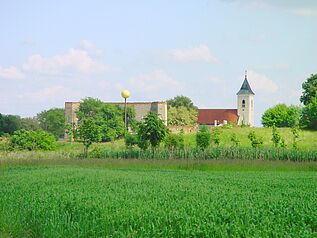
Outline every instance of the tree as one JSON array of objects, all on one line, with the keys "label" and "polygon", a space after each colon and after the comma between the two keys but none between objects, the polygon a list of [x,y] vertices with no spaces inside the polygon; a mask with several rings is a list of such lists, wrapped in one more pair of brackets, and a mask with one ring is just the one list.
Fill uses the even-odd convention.
[{"label": "tree", "polygon": [[313,100],[317,95],[317,74],[310,74],[312,75],[308,78],[306,80],[302,85],[302,89],[304,90],[302,95],[300,98],[300,100],[305,106],[312,102]]},{"label": "tree", "polygon": [[58,108],[51,108],[53,109],[45,110],[37,114],[37,120],[39,121],[41,128],[45,131],[52,133],[55,137],[56,139],[61,138],[64,136],[65,128],[65,116],[64,109]]},{"label": "tree", "polygon": [[293,143],[292,145],[294,149],[297,149],[298,148],[297,141],[299,137],[299,128],[297,127],[292,128],[291,130],[293,137]]},{"label": "tree", "polygon": [[294,106],[289,106],[289,107],[285,104],[278,104],[266,110],[262,116],[262,123],[264,127],[271,127],[275,125],[277,127],[293,127],[298,125],[299,123],[301,110],[300,107]]},{"label": "tree", "polygon": [[167,135],[168,131],[167,127],[164,125],[163,121],[159,118],[157,114],[150,111],[144,119],[144,121],[139,124],[138,133],[139,139],[144,142],[147,141],[151,144],[152,149],[154,149],[159,146],[159,145],[165,137]]},{"label": "tree", "polygon": [[20,116],[12,115],[1,115],[0,120],[0,135],[6,133],[10,134],[11,135],[16,131],[22,129],[22,122]]},{"label": "tree", "polygon": [[196,141],[197,147],[203,149],[203,150],[210,146],[211,142],[211,134],[209,128],[206,126],[201,126],[196,134]]},{"label": "tree", "polygon": [[166,137],[164,142],[166,147],[170,149],[183,149],[185,145],[184,138],[184,131],[182,130],[179,134],[169,133]]},{"label": "tree", "polygon": [[178,96],[177,96],[171,99],[167,100],[167,103],[168,107],[174,107],[178,108],[180,107],[184,107],[188,109],[193,109],[197,110],[197,107],[195,106],[190,98],[182,95]]},{"label": "tree", "polygon": [[[124,110],[119,106],[111,104],[107,104],[103,102],[98,99],[90,98],[85,98],[82,102],[77,113],[78,119],[79,119],[79,123],[86,118],[93,118],[96,124],[101,128],[102,136],[102,141],[113,141],[118,138],[124,136],[125,132],[124,121]],[[134,114],[135,116],[134,109],[128,108],[128,121],[130,126],[134,121]]]},{"label": "tree", "polygon": [[28,130],[37,131],[35,130],[40,130],[41,128],[39,123],[37,119],[32,117],[28,117],[26,118],[21,118],[22,128]]},{"label": "tree", "polygon": [[168,124],[171,125],[177,126],[194,125],[197,121],[197,108],[193,103],[190,98],[189,98],[185,96],[177,96],[167,101],[168,109]]},{"label": "tree", "polygon": [[311,101],[310,103],[306,105],[307,106],[303,108],[302,117],[302,123],[303,127],[308,129],[317,130],[317,96],[315,96]]},{"label": "tree", "polygon": [[100,142],[102,138],[101,129],[99,125],[97,124],[93,118],[84,118],[81,122],[78,127],[78,133],[79,139],[84,145],[84,155],[86,159],[88,157],[88,153],[89,147],[93,144],[91,143],[96,143]]},{"label": "tree", "polygon": [[197,122],[197,110],[195,109],[187,109],[187,108],[183,106],[177,107],[170,106],[168,110],[168,125],[179,126],[191,125],[195,125]]}]

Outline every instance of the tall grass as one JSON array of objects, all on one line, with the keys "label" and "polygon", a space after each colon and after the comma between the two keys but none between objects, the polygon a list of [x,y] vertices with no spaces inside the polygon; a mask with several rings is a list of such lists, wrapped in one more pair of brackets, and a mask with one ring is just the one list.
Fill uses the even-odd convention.
[{"label": "tall grass", "polygon": [[90,152],[90,158],[95,158],[127,159],[158,159],[160,160],[173,159],[188,160],[186,159],[199,160],[211,160],[226,159],[249,160],[273,160],[296,161],[317,161],[317,151],[307,151],[293,150],[281,148],[256,148],[234,147],[214,147],[203,150],[194,148],[180,149],[164,149],[162,148],[154,150],[121,150],[95,149]]}]

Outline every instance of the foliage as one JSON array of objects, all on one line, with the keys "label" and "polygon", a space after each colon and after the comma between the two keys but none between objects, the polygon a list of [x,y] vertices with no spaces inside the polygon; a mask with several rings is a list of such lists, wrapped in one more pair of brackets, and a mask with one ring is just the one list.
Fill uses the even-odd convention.
[{"label": "foliage", "polygon": [[41,128],[39,123],[37,119],[37,118],[32,117],[28,117],[26,118],[21,118],[21,120],[22,128],[26,130],[34,130],[32,131],[40,130]]},{"label": "foliage", "polygon": [[53,134],[54,135],[56,139],[61,138],[64,136],[65,124],[65,116],[64,109],[58,108],[51,108],[53,109],[45,110],[37,114],[37,119],[39,122],[42,129]]},{"label": "foliage", "polygon": [[309,104],[313,101],[316,96],[317,98],[317,74],[310,74],[312,75],[308,78],[306,80],[302,85],[303,93],[301,97],[300,96],[300,100],[305,106]]},{"label": "foliage", "polygon": [[197,122],[197,110],[191,108],[189,109],[184,106],[176,107],[170,106],[168,109],[168,125],[176,126],[195,125]]},{"label": "foliage", "polygon": [[272,139],[271,139],[273,143],[274,146],[277,147],[280,145],[281,141],[281,139],[282,139],[280,134],[277,130],[276,126],[273,126],[272,129]]},{"label": "foliage", "polygon": [[187,108],[188,110],[192,109],[197,110],[197,108],[194,104],[190,98],[182,95],[178,96],[177,96],[171,99],[167,100],[167,103],[168,107],[174,107],[178,108],[183,107]]},{"label": "foliage", "polygon": [[21,129],[23,128],[22,125],[21,117],[20,116],[12,115],[4,115],[0,114],[0,135],[7,133],[11,135],[16,131]]},{"label": "foliage", "polygon": [[218,146],[219,146],[221,139],[221,131],[219,127],[217,127],[213,129],[212,132],[211,139],[214,144]]},{"label": "foliage", "polygon": [[134,145],[138,145],[138,138],[137,134],[126,133],[125,136],[125,143],[126,147],[131,149]]},{"label": "foliage", "polygon": [[156,113],[151,112],[150,111],[144,119],[144,121],[139,124],[138,132],[137,132],[139,139],[141,143],[147,143],[144,141],[148,141],[151,144],[152,148],[155,148],[159,146],[159,145],[165,137],[168,132],[168,130],[161,119],[160,119]]},{"label": "foliage", "polygon": [[209,128],[206,126],[201,126],[196,134],[196,143],[197,147],[203,149],[203,150],[210,146],[211,142],[211,134]]},{"label": "foliage", "polygon": [[[317,96],[314,98],[312,98],[310,103],[306,105],[307,106],[303,108],[302,119],[302,123],[303,127],[308,129],[317,130]],[[317,78],[317,75],[316,76]]]},{"label": "foliage", "polygon": [[300,107],[295,106],[291,105],[292,106],[288,106],[285,104],[277,104],[277,105],[273,107],[266,110],[262,116],[262,123],[264,127],[271,127],[274,125],[277,127],[293,127],[298,125],[299,123],[301,111]]},{"label": "foliage", "polygon": [[292,128],[291,130],[293,137],[293,141],[292,145],[294,149],[297,149],[298,148],[298,144],[297,141],[299,137],[299,128],[297,127]]},{"label": "foliage", "polygon": [[78,133],[79,139],[84,145],[85,150],[84,151],[84,156],[87,157],[88,157],[88,150],[92,143],[97,143],[101,141],[102,137],[101,130],[100,126],[96,124],[95,120],[92,118],[86,118],[82,120],[78,127]]},{"label": "foliage", "polygon": [[[98,99],[90,98],[85,98],[80,105],[79,111],[77,113],[78,119],[79,117],[79,122],[86,118],[92,118],[95,122],[101,129],[102,133],[102,141],[113,141],[118,138],[124,136],[125,132],[124,121],[124,108],[120,107],[116,105],[108,104],[104,103]],[[128,107],[128,122],[130,127],[134,121],[134,116],[135,114],[133,109]]]},{"label": "foliage", "polygon": [[56,141],[54,135],[51,134],[47,132],[41,130],[35,131],[29,131],[22,129],[21,130],[15,131],[11,137],[10,144],[10,145],[13,149],[22,150],[27,150],[31,151],[36,150],[52,150],[56,148]]},{"label": "foliage", "polygon": [[184,149],[184,132],[182,131],[178,134],[169,133],[166,137],[164,141],[165,147],[171,149]]},{"label": "foliage", "polygon": [[5,134],[1,136],[0,139],[0,151],[6,151],[10,150],[10,136],[9,134]]},{"label": "foliage", "polygon": [[233,133],[230,138],[230,140],[235,146],[239,146],[240,145],[240,141],[236,134],[234,133]]},{"label": "foliage", "polygon": [[263,138],[261,137],[256,136],[255,132],[253,129],[248,135],[248,139],[250,140],[251,144],[252,147],[255,148],[261,147],[263,144]]}]

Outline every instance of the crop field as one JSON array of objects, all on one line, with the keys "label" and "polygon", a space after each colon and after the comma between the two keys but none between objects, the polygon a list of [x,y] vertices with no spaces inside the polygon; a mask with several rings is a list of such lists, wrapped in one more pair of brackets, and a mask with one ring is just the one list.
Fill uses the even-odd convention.
[{"label": "crop field", "polygon": [[58,165],[29,163],[29,164],[2,165],[0,172],[0,237],[194,237],[317,237],[317,173],[313,170],[296,169],[284,170],[256,169],[249,171],[242,171],[239,166],[229,170],[218,162],[218,169],[206,171],[195,169],[186,170],[178,168],[171,163],[169,168],[134,165],[132,161],[126,166],[110,166],[105,163],[96,164],[92,166],[86,163],[67,163]]}]

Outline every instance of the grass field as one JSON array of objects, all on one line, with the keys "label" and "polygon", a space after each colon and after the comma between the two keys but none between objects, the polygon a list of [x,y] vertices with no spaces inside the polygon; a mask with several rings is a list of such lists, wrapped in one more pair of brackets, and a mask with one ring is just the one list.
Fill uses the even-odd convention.
[{"label": "grass field", "polygon": [[152,161],[122,160],[68,160],[64,159],[50,160],[7,160],[1,161],[0,174],[0,237],[162,237],[309,237],[317,237],[317,163],[303,163],[263,161]]}]

